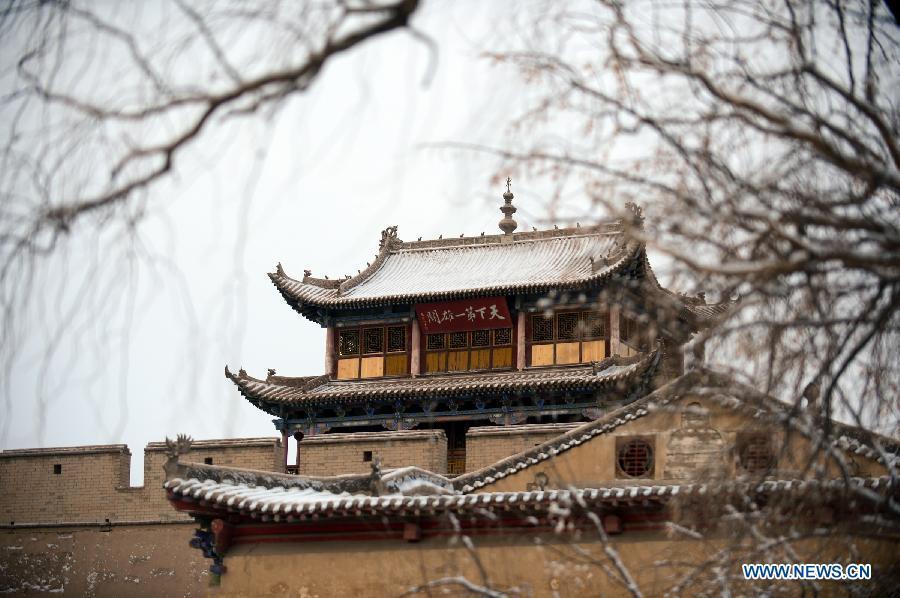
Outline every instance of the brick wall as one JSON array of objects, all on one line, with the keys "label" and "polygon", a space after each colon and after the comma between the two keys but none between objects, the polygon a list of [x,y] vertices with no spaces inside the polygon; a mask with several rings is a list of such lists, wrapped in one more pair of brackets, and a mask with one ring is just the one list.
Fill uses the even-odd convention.
[{"label": "brick wall", "polygon": [[[167,502],[162,486],[164,477],[163,466],[166,459],[164,443],[149,443],[145,450],[144,467],[144,486],[129,487],[131,451],[124,445],[113,445],[0,451],[0,526],[48,523],[159,521],[185,520],[187,516],[177,513]],[[211,457],[214,464],[281,472],[283,456],[280,438],[255,438],[247,439],[194,441],[191,452],[181,458],[186,461],[204,462],[204,458]],[[57,465],[59,473],[54,472]]]},{"label": "brick wall", "polygon": [[[71,521],[102,521],[115,517],[115,503],[113,489],[129,483],[127,475],[131,454],[126,445],[109,445],[47,449],[30,449],[0,452],[0,520],[1,524]],[[58,474],[54,473],[54,466],[58,466]]]},{"label": "brick wall", "polygon": [[[204,459],[211,458],[213,465],[218,465],[267,471],[283,472],[283,456],[281,438],[248,438],[237,439],[192,441],[190,452],[180,458],[182,462],[204,463]],[[179,518],[184,517],[172,509],[161,490],[165,475],[163,466],[167,458],[165,451],[166,447],[164,442],[153,442],[146,446],[144,456],[144,488],[151,490],[138,500],[145,500],[146,517],[153,518],[155,513],[161,513],[170,518]]]},{"label": "brick wall", "polygon": [[474,471],[495,463],[500,460],[535,446],[562,434],[583,423],[574,423],[570,424],[538,424],[507,426],[494,426],[474,427],[469,429],[466,436],[466,472]]},{"label": "brick wall", "polygon": [[371,472],[371,462],[365,460],[369,451],[372,459],[380,459],[382,469],[410,466],[416,466],[438,473],[445,473],[447,466],[447,439],[443,430],[415,430],[396,432],[376,432],[341,434],[328,434],[305,438],[299,444],[300,474],[315,476]]},{"label": "brick wall", "polygon": [[85,526],[0,529],[0,595],[23,596],[46,596],[50,593],[84,597],[126,596],[130,598],[169,596],[206,596],[208,591],[210,561],[204,558],[201,552],[188,546],[196,525],[191,522],[139,525]]},{"label": "brick wall", "polygon": [[[129,487],[131,451],[124,445],[115,445],[0,451],[0,526],[37,524],[166,521],[182,521],[188,518],[171,508],[162,489],[164,479],[165,443],[156,442],[146,445],[144,457],[144,486]],[[371,470],[371,462],[365,460],[367,451],[385,469],[414,465],[439,473],[446,472],[447,441],[443,430],[333,434],[304,439],[300,446],[301,474],[314,476],[365,473]],[[182,461],[204,463],[207,457],[216,465],[282,472],[284,456],[280,438],[242,439],[193,441],[190,453],[181,457]],[[60,465],[60,474],[54,474],[54,465]]]},{"label": "brick wall", "polygon": [[[146,445],[144,459],[144,486],[129,487],[131,451],[124,445],[115,445],[0,451],[0,524],[65,523],[164,521],[180,521],[186,518],[171,508],[162,489],[164,477],[165,443],[157,442]],[[316,476],[369,472],[372,464],[366,458],[379,459],[383,469],[415,465],[438,473],[447,472],[447,440],[443,430],[415,430],[411,431],[337,434],[308,437],[300,443],[300,474]],[[467,472],[483,467],[562,433],[573,426],[566,423],[507,427],[478,427],[470,429],[467,438]],[[209,457],[217,465],[273,471],[282,471],[283,451],[279,438],[193,441],[191,452],[181,460],[202,463]],[[54,464],[61,467],[60,474],[54,474]]]}]

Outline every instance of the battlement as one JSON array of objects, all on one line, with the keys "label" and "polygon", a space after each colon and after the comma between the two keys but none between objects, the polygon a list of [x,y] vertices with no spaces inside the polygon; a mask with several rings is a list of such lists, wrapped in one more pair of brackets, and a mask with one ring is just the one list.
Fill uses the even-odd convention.
[{"label": "battlement", "polygon": [[[267,437],[257,437],[253,438],[218,439],[198,440],[191,440],[191,451],[219,449],[250,448],[271,447],[274,443],[280,446],[281,440],[277,438]],[[145,452],[150,451],[165,451],[168,445],[163,441],[158,442],[151,442],[146,445]]]},{"label": "battlement", "polygon": [[131,452],[128,446],[123,444],[113,444],[111,445],[95,445],[64,447],[36,448],[18,449],[4,450],[0,451],[0,459],[5,459],[25,457],[43,457],[57,455],[63,456],[76,455],[83,455],[107,453],[120,453],[130,456]]},{"label": "battlement", "polygon": [[[7,528],[64,524],[112,524],[184,521],[186,517],[172,510],[167,501],[162,486],[164,479],[163,465],[167,459],[165,442],[151,442],[144,450],[144,485],[130,487],[131,451],[127,445],[122,444],[20,449],[0,451],[0,526]],[[194,441],[191,452],[181,457],[185,461],[275,471],[282,471],[284,459],[281,438],[248,438],[244,439],[219,439]]]},{"label": "battlement", "polygon": [[[0,452],[0,528],[42,527],[68,524],[109,526],[118,524],[182,522],[189,519],[169,506],[163,488],[165,463],[167,458],[165,441],[146,444],[143,461],[144,485],[130,486],[131,451],[127,445],[121,444],[7,450]],[[448,473],[448,438],[441,428],[399,431],[336,433],[308,436],[299,445],[299,471],[305,475],[325,476],[368,472],[376,459],[383,469],[414,466],[438,473]],[[267,471],[284,472],[285,457],[281,439],[269,437],[195,440],[181,461]],[[469,446],[464,465],[466,471],[475,470],[568,431],[574,424],[541,424],[534,425],[473,427],[467,433]]]}]

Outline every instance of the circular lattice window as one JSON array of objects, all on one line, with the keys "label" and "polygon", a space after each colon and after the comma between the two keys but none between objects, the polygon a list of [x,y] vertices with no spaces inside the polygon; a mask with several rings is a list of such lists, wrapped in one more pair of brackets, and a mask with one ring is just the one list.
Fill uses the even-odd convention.
[{"label": "circular lattice window", "polygon": [[626,442],[618,448],[617,457],[617,462],[619,470],[627,476],[632,477],[646,477],[652,469],[653,463],[653,450],[649,443],[643,440],[635,439]]}]

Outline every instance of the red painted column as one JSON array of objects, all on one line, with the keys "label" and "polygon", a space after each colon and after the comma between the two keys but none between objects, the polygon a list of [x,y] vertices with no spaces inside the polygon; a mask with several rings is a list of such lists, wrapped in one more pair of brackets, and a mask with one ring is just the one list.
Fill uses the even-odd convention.
[{"label": "red painted column", "polygon": [[518,370],[524,370],[526,365],[525,336],[525,326],[527,315],[525,311],[520,309],[517,314],[516,333],[516,347],[517,351],[516,356],[516,366]]},{"label": "red painted column", "polygon": [[334,326],[328,326],[326,330],[325,355],[325,375],[334,376],[334,368],[335,364],[334,357],[335,331]]},{"label": "red painted column", "polygon": [[288,460],[289,456],[288,451],[289,436],[286,428],[282,430],[282,444],[284,457],[283,458],[284,464],[283,462],[284,473],[287,473],[288,469]]},{"label": "red painted column", "polygon": [[410,367],[411,376],[416,377],[420,371],[421,347],[421,336],[418,319],[414,317],[411,324],[411,344]]}]

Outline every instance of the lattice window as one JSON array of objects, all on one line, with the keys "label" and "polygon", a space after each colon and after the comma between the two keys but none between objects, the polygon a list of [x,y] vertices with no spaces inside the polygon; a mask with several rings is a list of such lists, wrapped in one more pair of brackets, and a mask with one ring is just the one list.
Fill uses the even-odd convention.
[{"label": "lattice window", "polygon": [[462,349],[468,347],[468,336],[467,332],[453,332],[449,334],[449,349]]},{"label": "lattice window", "polygon": [[471,332],[471,347],[485,347],[490,345],[490,330],[477,330]]},{"label": "lattice window", "polygon": [[364,330],[364,354],[384,353],[384,328],[371,328]]},{"label": "lattice window", "polygon": [[429,374],[453,371],[475,371],[512,368],[514,364],[513,348],[511,347],[512,329],[485,329],[470,331],[426,335],[424,362],[424,373]]},{"label": "lattice window", "polygon": [[584,338],[592,339],[605,338],[605,329],[606,315],[594,312],[588,312],[583,314],[583,326],[582,326]]},{"label": "lattice window", "polygon": [[648,477],[651,472],[653,465],[653,449],[649,442],[642,439],[630,439],[622,442],[618,448],[617,453],[617,466],[618,472],[626,477],[638,478],[639,477]]},{"label": "lattice window", "polygon": [[534,342],[553,341],[553,321],[541,315],[532,316],[532,341]]},{"label": "lattice window", "polygon": [[558,313],[549,318],[539,315],[532,316],[531,336],[528,340],[530,346],[526,353],[529,366],[534,367],[553,365],[565,365],[598,361],[606,357],[607,351],[606,343],[608,328],[606,323],[608,314],[592,310],[586,311],[569,311]]},{"label": "lattice window", "polygon": [[345,329],[338,330],[337,347],[337,361],[334,376],[339,380],[404,376],[409,375],[409,357],[406,353],[407,339],[407,327],[400,325],[392,326],[368,326],[363,328]]},{"label": "lattice window", "polygon": [[426,346],[427,350],[439,350],[445,348],[445,343],[446,335],[441,333],[437,334],[430,334],[426,336]]},{"label": "lattice window", "polygon": [[637,332],[637,322],[632,318],[622,315],[620,319],[620,339],[624,341],[632,341],[636,340]]},{"label": "lattice window", "polygon": [[358,355],[360,351],[360,335],[359,330],[348,330],[339,332],[339,354],[343,356],[348,355]]},{"label": "lattice window", "polygon": [[557,315],[557,340],[574,340],[578,338],[579,319],[579,313],[562,313]]},{"label": "lattice window", "polygon": [[773,460],[773,454],[770,437],[763,434],[753,434],[742,438],[741,446],[739,455],[741,467],[746,471],[752,473],[765,473],[772,466]]},{"label": "lattice window", "polygon": [[399,327],[388,327],[387,332],[388,339],[387,346],[387,352],[401,352],[406,350],[406,328],[401,326]]}]

